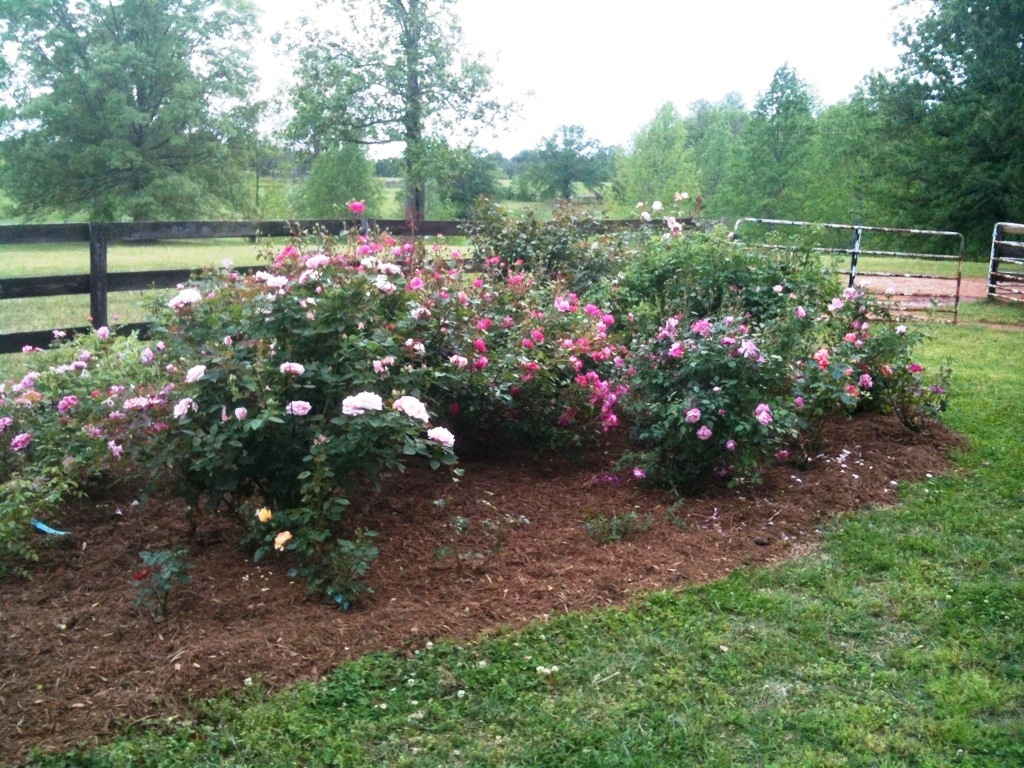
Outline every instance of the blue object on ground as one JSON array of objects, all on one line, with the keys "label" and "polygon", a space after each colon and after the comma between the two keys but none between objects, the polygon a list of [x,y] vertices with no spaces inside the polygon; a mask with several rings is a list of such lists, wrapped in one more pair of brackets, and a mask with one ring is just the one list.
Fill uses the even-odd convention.
[{"label": "blue object on ground", "polygon": [[63,531],[55,529],[43,523],[37,519],[33,518],[30,521],[31,525],[38,531],[48,535],[61,536],[69,535],[69,531]]}]

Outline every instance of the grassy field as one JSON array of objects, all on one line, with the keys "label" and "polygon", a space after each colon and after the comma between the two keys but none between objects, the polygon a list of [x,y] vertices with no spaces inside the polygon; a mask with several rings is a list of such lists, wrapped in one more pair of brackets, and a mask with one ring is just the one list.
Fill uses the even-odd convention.
[{"label": "grassy field", "polygon": [[[108,269],[112,272],[140,271],[181,268],[194,269],[217,266],[228,259],[237,266],[256,264],[259,246],[244,239],[226,240],[173,241],[142,245],[112,245],[108,253]],[[86,243],[40,244],[0,247],[0,278],[89,274],[89,251]],[[0,333],[88,325],[89,295],[63,296],[5,300],[0,302]],[[109,318],[115,324],[143,321],[149,317],[152,304],[169,291],[127,292],[110,293],[108,300]]]},{"label": "grassy field", "polygon": [[860,511],[827,527],[817,550],[778,568],[742,570],[714,585],[639,598],[630,608],[565,615],[478,644],[423,647],[411,658],[377,653],[344,665],[320,684],[302,684],[281,695],[264,696],[257,681],[247,697],[210,702],[195,721],[155,724],[93,751],[38,760],[40,766],[724,766],[1019,766],[1024,764],[1024,510],[1024,445],[1018,427],[1024,419],[1024,358],[1019,331],[936,325],[923,357],[929,367],[951,357],[955,374],[955,400],[947,422],[971,440],[953,475],[900,486],[900,506]]},{"label": "grassy field", "polygon": [[[139,271],[178,268],[200,268],[220,265],[226,259],[238,265],[256,263],[259,245],[242,238],[236,239],[180,240],[146,244],[112,244],[108,250],[108,269],[112,272]],[[0,277],[4,278],[55,275],[87,274],[89,270],[89,247],[87,243],[63,243],[59,244],[0,245]]]}]

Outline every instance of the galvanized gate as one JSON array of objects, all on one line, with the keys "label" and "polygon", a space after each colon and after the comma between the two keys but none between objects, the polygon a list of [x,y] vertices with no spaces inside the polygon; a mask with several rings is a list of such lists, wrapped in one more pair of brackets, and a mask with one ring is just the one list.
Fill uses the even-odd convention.
[{"label": "galvanized gate", "polygon": [[989,298],[1016,301],[1024,301],[1024,224],[1001,222],[994,226],[990,262],[987,294]]},{"label": "galvanized gate", "polygon": [[[895,309],[903,311],[926,310],[940,314],[952,314],[952,323],[957,322],[965,238],[958,232],[753,218],[738,219],[732,232],[738,241],[771,248],[790,248],[769,242],[741,238],[741,229],[757,224],[776,232],[791,228],[815,230],[834,239],[847,235],[844,244],[825,245],[819,244],[812,248],[817,252],[849,255],[849,268],[838,272],[848,276],[848,286],[853,287],[858,278],[873,293],[877,293],[890,301]],[[949,264],[946,268],[929,273],[915,264],[913,272],[870,271],[861,268],[860,257],[919,260],[923,262],[945,262]],[[920,243],[914,250],[899,247],[908,241]],[[865,243],[878,243],[873,247],[865,247]],[[932,246],[931,250],[922,250],[924,245]],[[915,290],[915,282],[919,282],[920,290]]]}]

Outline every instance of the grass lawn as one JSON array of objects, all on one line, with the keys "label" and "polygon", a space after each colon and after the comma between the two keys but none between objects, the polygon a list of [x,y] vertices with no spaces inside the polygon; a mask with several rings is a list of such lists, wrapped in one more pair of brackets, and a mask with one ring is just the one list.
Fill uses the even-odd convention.
[{"label": "grass lawn", "polygon": [[605,610],[560,616],[477,644],[422,647],[411,656],[375,654],[341,666],[325,681],[266,697],[255,680],[246,697],[209,702],[194,721],[153,723],[96,750],[37,760],[44,766],[806,766],[1017,766],[1024,764],[1024,503],[1024,447],[1019,426],[1024,420],[1024,358],[1020,331],[937,325],[923,358],[927,367],[952,358],[956,396],[947,422],[971,441],[952,475],[900,487],[901,504],[890,509],[862,510],[829,526],[815,550],[778,568],[742,570],[717,584],[639,598],[628,610]]}]

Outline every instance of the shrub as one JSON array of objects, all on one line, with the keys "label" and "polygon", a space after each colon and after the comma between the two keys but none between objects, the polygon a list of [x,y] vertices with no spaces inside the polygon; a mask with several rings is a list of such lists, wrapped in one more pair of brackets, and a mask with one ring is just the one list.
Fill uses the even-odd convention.
[{"label": "shrub", "polygon": [[649,481],[670,486],[682,494],[703,488],[714,476],[756,478],[764,462],[792,440],[796,433],[791,410],[785,403],[788,371],[783,360],[762,347],[761,338],[749,327],[730,316],[717,320],[702,319],[686,325],[680,316],[669,318],[654,339],[641,341],[635,346],[627,411],[632,421],[631,435],[637,447],[624,458],[624,465],[639,465]]},{"label": "shrub", "polygon": [[[765,465],[798,449],[804,461],[814,453],[826,422],[837,415],[876,407],[894,411],[909,428],[918,429],[945,407],[948,374],[929,386],[920,380],[921,367],[911,359],[911,350],[920,337],[892,317],[884,303],[851,288],[836,296],[835,278],[811,252],[799,249],[765,252],[735,247],[722,232],[673,234],[651,241],[612,286],[611,303],[632,319],[628,408],[635,448],[622,463],[639,465],[650,481],[668,485],[683,493],[701,489],[713,478],[757,479]],[[677,312],[652,327],[656,313],[672,307]],[[709,313],[693,319],[695,310]]]},{"label": "shrub", "polygon": [[814,318],[813,331],[805,334],[812,346],[794,365],[794,397],[801,406],[800,421],[805,455],[815,449],[825,422],[836,413],[875,410],[895,413],[909,430],[919,431],[947,407],[949,372],[943,368],[935,382],[927,383],[923,378],[924,368],[913,359],[912,350],[925,339],[925,335],[893,316],[886,302],[871,296],[861,289],[848,288],[819,309]]},{"label": "shrub", "polygon": [[[45,358],[55,364],[29,369],[19,381],[0,384],[0,570],[11,568],[24,572],[19,563],[35,559],[28,521],[35,516],[59,522],[64,499],[115,473],[119,479],[146,477],[145,469],[131,459],[141,450],[160,444],[152,439],[168,430],[170,386],[156,362],[160,351],[133,338],[115,337],[104,328],[71,340],[56,340],[53,353]],[[28,363],[38,359],[31,350],[25,358]]]},{"label": "shrub", "polygon": [[621,234],[611,233],[597,234],[597,225],[601,223],[600,217],[566,201],[556,203],[550,221],[539,221],[532,210],[522,215],[510,213],[484,197],[478,202],[466,227],[475,253],[482,258],[498,257],[505,265],[521,267],[540,281],[558,281],[566,291],[582,294],[596,287],[600,281],[615,274],[627,254],[627,238]]},{"label": "shrub", "polygon": [[678,315],[688,323],[701,318],[735,316],[752,325],[762,326],[787,313],[795,296],[809,303],[819,303],[834,292],[835,275],[816,253],[805,248],[762,250],[734,243],[729,232],[723,229],[684,232],[680,227],[660,232],[647,228],[639,234],[635,253],[606,288],[607,303],[616,315],[631,315],[636,324],[633,329],[636,336],[653,336],[667,317]]},{"label": "shrub", "polygon": [[522,440],[536,447],[563,446],[614,424],[617,390],[606,382],[620,350],[606,339],[612,316],[537,284],[529,274],[494,258],[474,280],[464,276],[442,248],[423,250],[384,235],[336,240],[315,235],[297,240],[278,254],[266,269],[247,276],[225,269],[205,275],[168,302],[153,334],[164,342],[175,389],[172,464],[183,496],[251,521],[255,504],[266,504],[275,523],[250,533],[262,553],[277,549],[298,558],[300,573],[339,603],[352,598],[353,588],[337,560],[347,498],[365,484],[375,484],[416,456],[436,467],[454,465],[453,442],[483,444],[498,437]]},{"label": "shrub", "polygon": [[397,328],[408,340],[422,340],[424,350],[416,366],[390,369],[387,375],[394,380],[410,382],[437,406],[462,439],[477,447],[498,440],[527,444],[537,449],[550,449],[578,443],[616,424],[614,405],[621,390],[607,382],[625,350],[608,339],[617,319],[594,305],[584,305],[574,293],[559,293],[556,286],[538,285],[532,275],[493,256],[485,261],[483,272],[470,281],[454,282],[450,273],[435,271],[422,277],[423,289],[410,316],[419,316],[414,324]]},{"label": "shrub", "polygon": [[[722,232],[642,236],[637,255],[587,296],[572,290],[573,280],[590,280],[621,254],[613,248],[596,260],[580,222],[554,225],[549,245],[514,257],[487,255],[479,273],[465,274],[460,257],[440,244],[401,243],[387,235],[303,236],[269,258],[266,268],[247,276],[227,267],[200,275],[160,309],[151,342],[112,337],[106,329],[55,345],[58,362],[0,386],[0,570],[16,568],[33,557],[27,522],[32,514],[57,513],[62,499],[109,473],[122,477],[170,477],[191,508],[201,504],[242,521],[257,557],[285,556],[311,589],[345,607],[366,588],[363,578],[377,554],[370,531],[351,531],[346,519],[349,498],[381,484],[414,460],[438,469],[456,465],[454,447],[519,441],[536,449],[575,446],[615,426],[625,403],[635,444],[623,464],[683,493],[699,489],[715,477],[755,480],[764,466],[798,445],[809,455],[828,417],[871,407],[893,410],[911,429],[921,429],[945,407],[948,374],[928,385],[910,352],[921,336],[887,315],[885,308],[855,290],[834,296],[834,278],[812,254],[800,251],[764,253],[736,248]],[[512,230],[495,223],[496,244]]]}]

